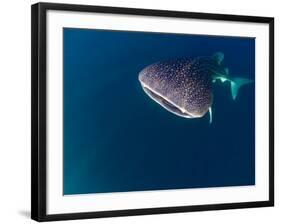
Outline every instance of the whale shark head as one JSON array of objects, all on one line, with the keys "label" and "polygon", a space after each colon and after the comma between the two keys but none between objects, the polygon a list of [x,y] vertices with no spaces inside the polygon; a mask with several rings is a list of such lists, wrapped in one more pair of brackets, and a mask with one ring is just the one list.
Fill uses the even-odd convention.
[{"label": "whale shark head", "polygon": [[182,59],[175,59],[156,63],[155,63],[144,68],[139,74],[138,78],[144,91],[149,97],[162,106],[162,107],[176,115],[187,118],[198,118],[204,116],[208,111],[212,103],[212,87],[211,89],[212,81],[211,76],[203,70],[197,69],[198,60]]}]

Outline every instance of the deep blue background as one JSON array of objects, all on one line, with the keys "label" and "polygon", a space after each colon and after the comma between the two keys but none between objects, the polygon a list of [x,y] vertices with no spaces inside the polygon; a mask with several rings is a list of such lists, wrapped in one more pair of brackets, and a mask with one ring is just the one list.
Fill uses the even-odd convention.
[{"label": "deep blue background", "polygon": [[209,115],[199,119],[188,119],[177,116],[167,111],[150,99],[143,91],[138,80],[138,73],[146,66],[155,62],[175,57],[210,56],[219,50],[225,54],[224,65],[229,68],[230,75],[250,78],[254,80],[255,72],[255,40],[251,38],[167,34],[136,32],[125,32],[64,28],[64,35],[64,194],[95,193],[205,187],[255,185],[255,108],[254,83],[243,87],[240,91],[236,101],[232,101],[229,84],[214,83],[213,123],[209,125]]}]

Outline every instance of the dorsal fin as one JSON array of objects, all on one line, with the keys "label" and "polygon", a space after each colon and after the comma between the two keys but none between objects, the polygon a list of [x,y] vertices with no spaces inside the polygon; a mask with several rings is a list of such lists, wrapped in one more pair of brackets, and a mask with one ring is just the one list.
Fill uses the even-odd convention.
[{"label": "dorsal fin", "polygon": [[213,56],[214,60],[219,64],[217,65],[221,65],[221,64],[224,59],[224,54],[221,52],[216,52]]}]

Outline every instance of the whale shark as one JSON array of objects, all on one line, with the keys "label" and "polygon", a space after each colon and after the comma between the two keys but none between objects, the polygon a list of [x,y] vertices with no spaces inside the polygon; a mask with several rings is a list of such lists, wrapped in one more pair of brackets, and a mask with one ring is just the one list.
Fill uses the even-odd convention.
[{"label": "whale shark", "polygon": [[230,83],[230,88],[232,99],[236,100],[240,88],[245,85],[253,82],[253,80],[239,76],[235,76],[229,74],[229,69],[223,65],[224,55],[222,52],[218,52],[211,56],[203,56],[191,58],[181,58],[171,59],[154,63],[146,67],[139,73],[138,78],[145,93],[152,99],[168,111],[178,116],[186,118],[200,118],[209,112],[209,123],[212,123],[213,86],[218,83]]}]

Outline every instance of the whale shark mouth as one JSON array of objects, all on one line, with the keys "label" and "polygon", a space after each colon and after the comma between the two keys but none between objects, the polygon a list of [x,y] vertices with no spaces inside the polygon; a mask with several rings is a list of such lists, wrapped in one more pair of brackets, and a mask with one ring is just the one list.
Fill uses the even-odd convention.
[{"label": "whale shark mouth", "polygon": [[143,83],[141,82],[142,87],[145,92],[149,97],[162,106],[169,111],[179,116],[187,118],[194,118],[197,117],[188,112],[184,109],[178,106],[165,97],[153,90]]}]

